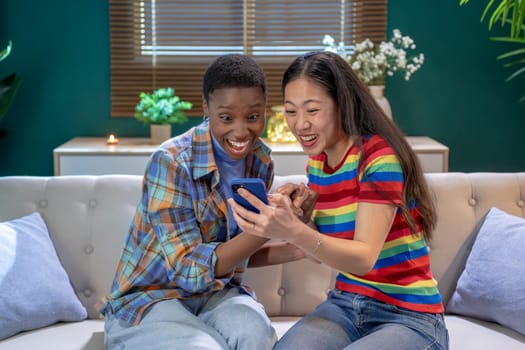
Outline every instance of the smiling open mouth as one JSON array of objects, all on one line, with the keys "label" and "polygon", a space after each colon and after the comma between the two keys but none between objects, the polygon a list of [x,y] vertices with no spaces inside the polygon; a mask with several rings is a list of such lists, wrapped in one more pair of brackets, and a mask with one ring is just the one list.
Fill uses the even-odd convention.
[{"label": "smiling open mouth", "polygon": [[317,136],[313,135],[300,135],[299,138],[300,139],[302,144],[306,146],[312,145],[317,140]]},{"label": "smiling open mouth", "polygon": [[247,140],[242,142],[234,141],[227,139],[226,141],[229,146],[230,150],[235,154],[244,153],[251,142],[251,140]]}]

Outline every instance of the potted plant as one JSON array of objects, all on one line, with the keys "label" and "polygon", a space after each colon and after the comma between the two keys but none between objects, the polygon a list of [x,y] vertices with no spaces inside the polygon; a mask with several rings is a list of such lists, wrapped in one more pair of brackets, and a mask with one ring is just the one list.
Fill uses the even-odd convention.
[{"label": "potted plant", "polygon": [[[13,100],[16,92],[19,86],[21,79],[16,73],[12,73],[4,78],[0,80],[0,121],[2,120]],[[0,61],[6,58],[10,54],[13,42],[9,41],[8,46],[4,50],[0,51]]]},{"label": "potted plant", "polygon": [[139,95],[140,100],[136,106],[134,116],[137,120],[150,125],[151,144],[159,144],[163,141],[171,137],[171,124],[179,123],[183,123],[188,120],[184,111],[192,109],[192,103],[186,101],[182,101],[179,97],[174,94],[175,90],[170,87],[166,88],[161,88],[156,90],[152,93],[141,92]]},{"label": "potted plant", "polygon": [[322,42],[325,47],[325,51],[330,51],[338,54],[346,60],[352,69],[363,82],[368,85],[371,93],[387,115],[392,119],[392,114],[389,103],[384,96],[384,84],[387,77],[400,73],[404,73],[404,78],[407,82],[415,72],[420,69],[424,62],[424,53],[413,53],[416,48],[415,42],[411,37],[403,35],[399,29],[394,29],[390,40],[381,42],[377,47],[369,38],[353,45],[351,52],[347,52],[345,44],[341,42],[336,46],[335,41],[330,35],[325,35]]},{"label": "potted plant", "polygon": [[[491,37],[491,40],[506,42],[513,44],[517,44],[522,47],[512,50],[498,56],[497,59],[513,59],[504,65],[506,67],[516,66],[515,71],[505,80],[508,81],[520,75],[525,73],[525,1],[521,0],[502,0],[496,1],[492,0],[488,0],[481,18],[482,22],[489,14],[488,27],[490,31],[495,24],[499,23],[508,30],[508,35],[500,37]],[[469,0],[459,0],[461,6],[469,2]],[[520,102],[525,102],[525,94],[520,98]]]}]

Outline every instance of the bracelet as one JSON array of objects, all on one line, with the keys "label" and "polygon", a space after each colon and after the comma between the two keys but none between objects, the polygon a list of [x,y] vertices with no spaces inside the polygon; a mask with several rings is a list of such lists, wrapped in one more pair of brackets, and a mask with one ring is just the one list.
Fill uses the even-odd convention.
[{"label": "bracelet", "polygon": [[312,254],[315,254],[322,244],[321,234],[319,232],[317,235],[316,243],[314,249],[312,250]]}]

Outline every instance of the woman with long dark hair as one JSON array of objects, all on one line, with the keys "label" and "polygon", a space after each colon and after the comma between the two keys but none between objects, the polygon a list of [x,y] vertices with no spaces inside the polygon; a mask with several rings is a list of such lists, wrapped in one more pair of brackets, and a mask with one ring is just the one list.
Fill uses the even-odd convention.
[{"label": "woman with long dark hair", "polygon": [[309,222],[305,223],[292,212],[292,204],[300,205],[300,196],[292,203],[288,197],[277,194],[271,196],[269,205],[265,205],[246,192],[241,193],[259,210],[259,214],[246,211],[230,201],[238,224],[246,233],[286,241],[299,247],[306,255],[339,271],[334,288],[323,303],[293,326],[276,345],[277,349],[448,349],[448,334],[444,321],[442,300],[430,268],[428,242],[436,220],[435,209],[417,157],[396,124],[386,116],[348,64],[339,55],[328,52],[312,52],[293,61],[284,74],[282,84],[287,123],[309,158],[307,169],[308,187],[319,195]]}]

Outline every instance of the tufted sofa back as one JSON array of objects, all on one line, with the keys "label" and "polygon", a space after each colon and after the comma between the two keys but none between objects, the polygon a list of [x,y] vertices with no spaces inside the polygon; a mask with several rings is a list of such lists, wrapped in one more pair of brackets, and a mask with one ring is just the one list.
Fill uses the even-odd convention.
[{"label": "tufted sofa back", "polygon": [[107,293],[111,285],[122,246],[139,198],[141,189],[141,176],[121,175],[107,175],[103,176],[26,177],[21,176],[0,178],[0,221],[19,217],[36,211],[40,212],[45,222],[62,264],[67,272],[79,298],[88,311],[89,318],[99,318],[94,305],[101,297]]},{"label": "tufted sofa back", "polygon": [[[141,177],[133,175],[102,175],[96,176],[30,177],[26,176],[0,177],[0,221],[16,218],[37,211],[43,216],[59,256],[81,301],[87,307],[90,318],[99,318],[93,306],[109,290],[123,242],[141,193]],[[495,206],[511,214],[525,217],[525,173],[438,173],[425,175],[434,194],[438,211],[438,223],[431,246],[432,267],[443,297],[447,301],[463,268],[476,231],[476,226],[491,207]],[[271,316],[293,316],[302,315],[311,310],[326,297],[326,293],[333,285],[335,272],[325,266],[305,260],[286,264],[247,270],[246,283],[254,289]],[[276,177],[274,187],[287,182],[305,181],[305,176],[294,175],[285,177]]]},{"label": "tufted sofa back", "polygon": [[[478,226],[486,213],[494,206],[513,215],[525,217],[525,173],[430,173],[425,176],[434,197],[438,214],[438,222],[430,243],[431,255],[431,264],[434,276],[438,281],[438,286],[446,305],[454,290],[458,279],[464,268],[467,257],[474,241]],[[277,316],[301,315],[310,310],[324,299],[328,290],[334,285],[335,273],[325,266],[306,261],[301,261],[281,265],[248,270],[247,284],[253,287],[265,305],[267,311],[270,315]],[[306,176],[290,176],[286,178],[276,177],[274,187],[290,180],[294,182],[305,181]]]},{"label": "tufted sofa back", "polygon": [[437,225],[433,234],[433,239],[430,243],[431,253],[431,265],[435,277],[439,282],[438,286],[446,305],[454,290],[458,279],[465,266],[467,258],[483,218],[492,207],[496,207],[512,215],[525,217],[525,173],[434,173],[426,174],[426,178],[435,198],[438,217]]}]

